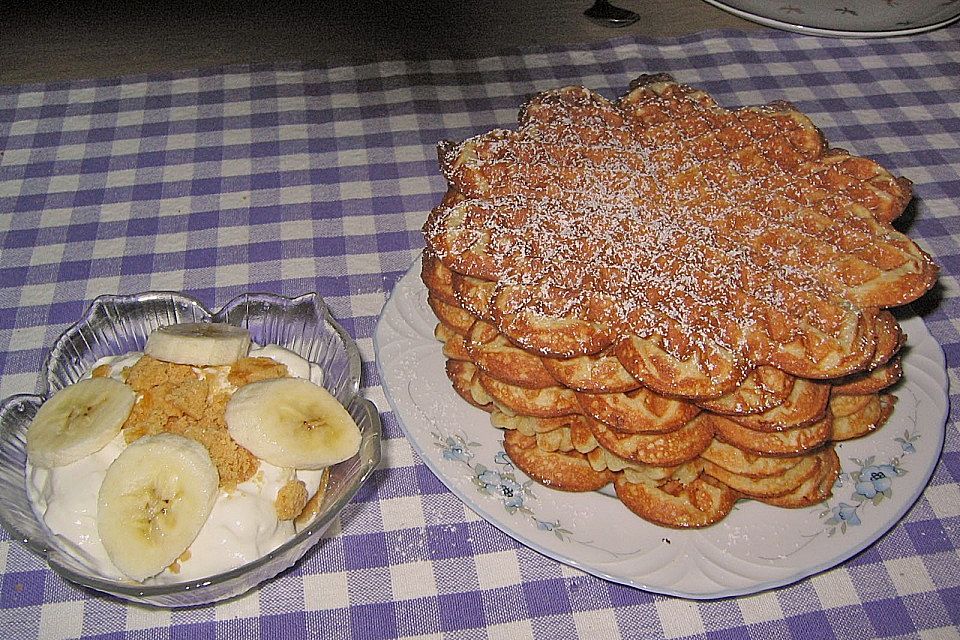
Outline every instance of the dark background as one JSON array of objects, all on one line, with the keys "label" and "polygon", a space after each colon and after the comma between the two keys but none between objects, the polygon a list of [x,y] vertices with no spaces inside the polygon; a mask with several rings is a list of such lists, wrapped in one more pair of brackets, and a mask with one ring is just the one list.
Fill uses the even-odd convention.
[{"label": "dark background", "polygon": [[207,67],[233,63],[301,61],[318,65],[388,59],[460,58],[485,56],[522,46],[593,42],[623,35],[674,36],[712,28],[762,28],[695,0],[620,0],[616,3],[641,15],[639,22],[622,29],[603,27],[582,16],[593,0],[523,0],[501,1],[466,0],[385,2],[355,1],[301,3],[233,2],[156,3],[142,6],[105,0],[98,2],[76,2],[64,5],[27,2],[0,12],[0,84],[9,84]]}]

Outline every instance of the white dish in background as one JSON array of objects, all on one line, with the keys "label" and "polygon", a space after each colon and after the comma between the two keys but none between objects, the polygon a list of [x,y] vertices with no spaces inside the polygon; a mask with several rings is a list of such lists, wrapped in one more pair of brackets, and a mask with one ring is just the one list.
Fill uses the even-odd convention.
[{"label": "white dish in background", "polygon": [[916,34],[944,27],[960,18],[960,0],[908,0],[904,2],[885,2],[878,0],[787,0],[783,2],[769,2],[765,0],[703,0],[709,4],[734,15],[767,26],[803,34],[836,37],[877,38]]},{"label": "white dish in background", "polygon": [[[677,530],[660,527],[640,519],[614,498],[598,493],[565,493],[537,484],[511,465],[502,452],[502,433],[490,424],[488,414],[467,404],[454,392],[445,374],[441,344],[432,336],[436,320],[426,302],[427,292],[419,277],[419,259],[397,284],[379,319],[374,338],[380,380],[401,427],[428,467],[472,510],[516,540],[545,555],[605,579],[659,593],[701,599],[742,595],[784,585],[835,566],[868,546],[893,527],[920,496],[938,460],[942,448],[947,410],[947,382],[943,352],[918,317],[902,322],[909,341],[903,360],[904,382],[895,389],[900,400],[888,424],[870,436],[837,445],[844,475],[830,502],[799,510],[781,509],[753,501],[741,501],[723,522],[702,530]],[[878,484],[866,482],[859,493],[851,474],[866,469],[890,476],[889,494],[874,500],[865,497]]]}]

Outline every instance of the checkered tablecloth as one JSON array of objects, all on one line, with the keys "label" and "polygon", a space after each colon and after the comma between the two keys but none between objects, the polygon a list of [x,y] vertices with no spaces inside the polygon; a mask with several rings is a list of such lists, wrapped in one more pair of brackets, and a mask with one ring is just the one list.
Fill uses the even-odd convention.
[{"label": "checkered tablecloth", "polygon": [[445,186],[435,161],[435,143],[514,124],[519,104],[535,91],[578,82],[615,97],[640,73],[664,71],[710,92],[727,106],[787,99],[809,114],[834,144],[873,158],[914,181],[918,205],[908,232],[942,265],[941,285],[919,305],[926,324],[947,354],[954,417],[960,402],[960,214],[960,25],[933,33],[889,40],[832,40],[778,33],[711,32],[674,40],[617,39],[598,45],[511,53],[479,60],[381,63],[318,69],[289,66],[231,67],[206,71],[0,88],[0,396],[35,391],[46,348],[100,294],[158,289],[187,291],[214,309],[245,290],[293,295],[317,290],[359,344],[364,360],[364,393],[384,411],[384,464],[343,514],[342,524],[292,570],[238,599],[208,607],[171,611],[138,607],[71,586],[5,533],[0,533],[0,638],[214,638],[645,638],[956,638],[960,616],[960,442],[957,417],[948,419],[943,457],[925,493],[903,521],[871,547],[832,570],[776,590],[720,601],[691,601],[655,595],[583,574],[521,546],[465,508],[417,458],[400,430],[378,383],[371,336],[382,304],[423,243],[419,228]]}]

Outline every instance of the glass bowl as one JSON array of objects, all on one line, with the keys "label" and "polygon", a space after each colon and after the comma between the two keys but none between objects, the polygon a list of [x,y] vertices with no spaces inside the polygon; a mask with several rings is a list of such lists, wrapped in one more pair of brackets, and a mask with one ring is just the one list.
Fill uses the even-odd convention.
[{"label": "glass bowl", "polygon": [[[315,293],[293,298],[255,293],[240,295],[214,314],[193,298],[174,292],[148,292],[129,296],[101,296],[96,299],[79,322],[68,329],[55,343],[47,359],[39,395],[15,395],[0,403],[0,521],[14,538],[45,559],[53,570],[71,582],[130,601],[163,607],[179,607],[205,604],[239,595],[289,568],[313,547],[380,462],[381,423],[378,411],[371,402],[359,396],[361,361],[356,343],[332,317],[323,300]],[[65,547],[34,513],[27,492],[25,476],[26,461],[25,432],[38,408],[49,395],[81,378],[99,358],[142,350],[148,336],[157,326],[196,321],[222,322],[248,328],[255,343],[283,346],[324,369],[323,384],[347,409],[361,428],[362,442],[357,456],[331,467],[323,506],[311,523],[274,551],[241,567],[202,579],[161,585],[144,585],[107,578],[68,553]]]}]

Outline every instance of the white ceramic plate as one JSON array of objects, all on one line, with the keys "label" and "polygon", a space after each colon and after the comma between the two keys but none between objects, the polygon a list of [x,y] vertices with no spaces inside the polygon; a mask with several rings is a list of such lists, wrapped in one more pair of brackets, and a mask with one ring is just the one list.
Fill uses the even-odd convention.
[{"label": "white ceramic plate", "polygon": [[548,556],[602,578],[659,593],[702,599],[740,595],[780,586],[833,567],[863,549],[892,527],[919,497],[939,459],[947,411],[947,382],[943,352],[917,317],[901,322],[910,339],[903,360],[905,379],[895,391],[900,399],[889,423],[871,436],[837,445],[843,468],[841,483],[828,502],[801,510],[780,509],[752,501],[741,501],[723,522],[702,530],[684,531],[658,527],[637,517],[613,497],[599,493],[565,493],[539,485],[511,465],[502,450],[502,433],[489,423],[488,414],[467,404],[453,391],[445,373],[440,343],[432,335],[437,320],[428,307],[418,259],[396,286],[379,319],[374,338],[381,383],[404,432],[427,465],[455,495],[485,519],[520,542]]},{"label": "white ceramic plate", "polygon": [[886,2],[879,0],[787,0],[781,2],[770,2],[766,0],[703,0],[715,7],[742,18],[768,26],[804,34],[837,37],[856,37],[860,38],[900,36],[920,33],[940,28],[960,19],[960,0],[908,0],[904,2]]}]

